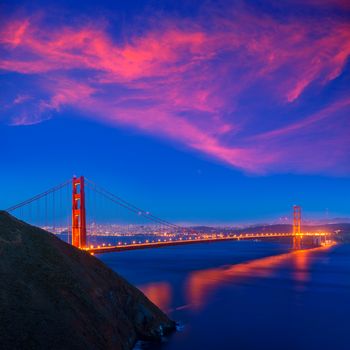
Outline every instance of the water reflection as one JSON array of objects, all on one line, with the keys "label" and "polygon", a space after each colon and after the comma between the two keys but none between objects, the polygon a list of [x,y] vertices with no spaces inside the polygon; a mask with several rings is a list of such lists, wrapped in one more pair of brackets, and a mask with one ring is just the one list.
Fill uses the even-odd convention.
[{"label": "water reflection", "polygon": [[350,312],[349,299],[350,245],[340,245],[333,249],[323,247],[307,250],[290,250],[286,243],[241,242],[229,244],[204,245],[169,248],[152,251],[136,251],[104,256],[105,261],[109,257],[109,265],[140,287],[148,297],[174,319],[184,325],[183,331],[173,334],[168,341],[158,345],[152,344],[142,345],[142,349],[179,350],[208,349],[256,349],[267,348],[273,350],[282,349],[291,350],[326,349],[349,350],[348,316]]},{"label": "water reflection", "polygon": [[144,285],[138,286],[139,289],[156,305],[165,312],[169,312],[171,304],[172,296],[172,289],[170,283],[163,281],[165,282],[155,282]]},{"label": "water reflection", "polygon": [[263,278],[270,277],[284,264],[292,262],[293,269],[292,274],[293,279],[298,283],[297,287],[299,288],[301,283],[307,282],[308,278],[308,270],[309,266],[312,261],[312,255],[316,252],[323,250],[329,249],[330,246],[303,250],[299,250],[277,255],[228,266],[192,272],[189,276],[186,285],[186,295],[189,303],[193,309],[199,309],[207,303],[210,296],[214,290],[226,284],[249,278]]},{"label": "water reflection", "polygon": [[[241,282],[247,279],[262,278],[273,277],[279,270],[282,266],[288,266],[290,270],[290,276],[295,282],[295,286],[296,290],[303,290],[309,278],[309,270],[315,253],[329,249],[331,245],[303,250],[295,250],[282,254],[256,259],[241,263],[221,267],[202,270],[197,270],[189,273],[184,283],[185,306],[175,307],[175,310],[185,307],[189,307],[193,310],[199,310],[209,302],[210,297],[214,291],[225,285]],[[172,311],[173,299],[173,294],[172,285],[168,282],[160,281],[137,286],[150,300],[164,311],[168,313]]]},{"label": "water reflection", "polygon": [[298,288],[298,289],[302,289],[302,287],[309,279],[309,268],[311,261],[311,256],[310,256],[313,252],[315,250],[326,249],[326,247],[318,247],[320,248],[315,248],[309,251],[308,250],[304,250],[296,251],[292,255],[293,272],[292,270],[293,279],[297,282]]}]

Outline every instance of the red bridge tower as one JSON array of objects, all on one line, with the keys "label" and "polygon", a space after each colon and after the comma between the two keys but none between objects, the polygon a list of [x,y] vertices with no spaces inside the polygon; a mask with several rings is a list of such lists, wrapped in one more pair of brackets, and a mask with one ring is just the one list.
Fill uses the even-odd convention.
[{"label": "red bridge tower", "polygon": [[83,176],[79,177],[80,178],[73,177],[72,186],[72,245],[79,248],[86,248],[86,218],[85,201],[84,178]]},{"label": "red bridge tower", "polygon": [[301,230],[301,207],[296,205],[294,205],[293,208],[293,247],[296,249],[300,249],[301,247],[301,237],[302,239]]}]

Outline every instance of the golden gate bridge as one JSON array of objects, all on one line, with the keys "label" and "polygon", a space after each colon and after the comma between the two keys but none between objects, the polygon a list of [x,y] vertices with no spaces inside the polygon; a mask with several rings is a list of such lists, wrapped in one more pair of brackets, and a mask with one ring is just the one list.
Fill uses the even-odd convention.
[{"label": "golden gate bridge", "polygon": [[[328,232],[301,232],[301,206],[293,205],[293,223],[291,232],[265,232],[243,233],[239,234],[231,232],[225,234],[214,232],[207,233],[172,223],[134,205],[82,176],[75,177],[44,192],[6,209],[9,212],[18,218],[40,227],[55,234],[66,235],[66,241],[76,247],[87,251],[92,254],[141,249],[158,248],[179,245],[228,241],[272,239],[291,237],[294,249],[300,249],[303,237],[311,237],[316,245],[322,244],[327,240]],[[113,218],[113,223],[101,225],[96,224],[98,213],[102,214],[102,222]],[[108,235],[118,238],[118,242],[113,243],[100,241]],[[126,237],[148,237],[141,240],[125,241]],[[91,238],[99,237],[99,241],[93,243]],[[123,216],[122,212],[127,213],[127,217]],[[120,241],[120,237],[123,237],[124,241]],[[119,220],[119,224],[114,223]]]}]

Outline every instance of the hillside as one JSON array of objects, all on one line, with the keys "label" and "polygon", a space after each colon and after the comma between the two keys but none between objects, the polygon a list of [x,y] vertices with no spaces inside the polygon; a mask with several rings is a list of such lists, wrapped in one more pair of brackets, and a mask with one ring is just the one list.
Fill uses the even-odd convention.
[{"label": "hillside", "polygon": [[138,290],[103,264],[98,259],[63,242],[50,233],[29,225],[16,219],[5,212],[0,211],[0,346],[2,350],[19,349],[131,349],[137,339],[159,339],[162,332],[166,333],[174,329],[174,323]]}]

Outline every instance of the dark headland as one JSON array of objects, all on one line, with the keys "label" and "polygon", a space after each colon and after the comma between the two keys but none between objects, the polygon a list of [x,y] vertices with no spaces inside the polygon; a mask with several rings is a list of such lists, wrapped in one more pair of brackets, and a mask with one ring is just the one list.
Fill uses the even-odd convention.
[{"label": "dark headland", "polygon": [[131,349],[137,340],[156,340],[174,329],[174,323],[159,309],[146,298],[141,292],[111,270],[96,258],[61,241],[52,234],[18,220],[0,210],[0,346],[1,350],[14,349]]}]

